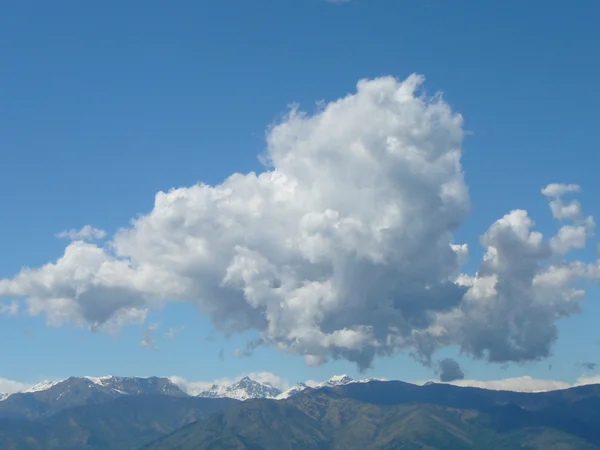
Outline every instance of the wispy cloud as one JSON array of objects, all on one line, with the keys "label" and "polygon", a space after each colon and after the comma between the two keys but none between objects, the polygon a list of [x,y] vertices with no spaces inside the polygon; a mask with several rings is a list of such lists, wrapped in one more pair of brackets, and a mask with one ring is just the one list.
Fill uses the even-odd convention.
[{"label": "wispy cloud", "polygon": [[6,315],[13,316],[18,314],[19,310],[19,303],[14,300],[9,303],[1,303],[0,306],[0,315]]},{"label": "wispy cloud", "polygon": [[164,334],[164,337],[168,339],[172,339],[176,336],[175,335],[179,333],[185,329],[185,326],[182,325],[182,326],[174,328],[174,327],[169,328]]},{"label": "wispy cloud", "polygon": [[8,394],[12,393],[19,392],[29,389],[34,384],[30,384],[17,381],[9,380],[4,378],[0,378],[0,393]]},{"label": "wispy cloud", "polygon": [[592,371],[596,369],[597,365],[597,363],[593,362],[582,362],[578,364],[578,365],[585,368],[586,369]]},{"label": "wispy cloud", "polygon": [[150,333],[149,331],[146,331],[143,336],[140,342],[141,346],[150,348],[155,351],[159,350],[158,349],[156,342],[154,338]]},{"label": "wispy cloud", "polygon": [[107,234],[105,231],[94,227],[90,225],[85,225],[84,227],[78,230],[74,229],[65,230],[57,234],[56,237],[64,239],[77,240],[83,240],[85,241],[101,239],[105,238]]}]

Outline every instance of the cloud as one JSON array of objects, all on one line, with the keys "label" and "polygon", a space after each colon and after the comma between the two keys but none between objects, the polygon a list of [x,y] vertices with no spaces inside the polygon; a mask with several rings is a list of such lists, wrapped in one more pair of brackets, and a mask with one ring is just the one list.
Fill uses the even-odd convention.
[{"label": "cloud", "polygon": [[[124,312],[160,308],[166,301],[190,301],[210,317],[217,330],[227,334],[253,330],[260,336],[244,352],[260,345],[303,356],[308,365],[319,365],[334,357],[353,361],[362,369],[368,368],[376,355],[389,355],[397,351],[413,351],[427,364],[437,348],[459,345],[466,354],[500,363],[537,359],[547,356],[556,337],[556,321],[577,312],[584,292],[576,286],[590,271],[584,262],[562,260],[564,253],[583,245],[579,230],[567,229],[548,239],[533,229],[534,223],[525,210],[513,210],[494,223],[479,239],[487,252],[474,277],[461,272],[468,255],[468,246],[454,242],[453,234],[469,214],[470,201],[461,166],[463,120],[439,95],[429,99],[418,93],[423,77],[414,74],[403,81],[388,77],[359,81],[356,92],[329,103],[312,116],[294,108],[267,132],[264,172],[232,175],[219,185],[200,184],[157,193],[152,211],[133,220],[130,227],[121,229],[102,247],[84,241],[71,242],[57,261],[35,269],[24,269],[11,279],[0,280],[0,297],[24,298],[31,314],[44,314],[53,325],[71,321],[99,328]],[[542,191],[553,201],[580,188],[555,183]],[[579,213],[561,213],[560,218],[572,220],[571,227],[592,227],[591,222],[580,222]]]},{"label": "cloud", "polygon": [[551,199],[550,204],[553,216],[558,219],[567,219],[576,220],[581,217],[581,206],[577,199],[565,204],[562,200],[562,197],[567,194],[578,193],[581,191],[581,186],[574,184],[567,184],[553,183],[542,189],[542,194],[550,198]]},{"label": "cloud", "polygon": [[75,229],[65,230],[57,234],[56,237],[65,239],[76,240],[85,240],[83,241],[102,239],[106,237],[106,232],[103,230],[94,227],[90,225],[86,225],[79,230]]},{"label": "cloud", "polygon": [[[472,380],[466,379],[456,380],[446,383],[464,387],[475,387],[494,390],[506,390],[520,392],[540,392],[572,388],[573,387],[600,383],[600,376],[587,377],[583,376],[579,378],[573,383],[555,380],[538,379],[528,376],[517,377],[494,380]],[[429,380],[427,381],[414,381],[415,384],[424,384],[429,381],[437,381],[435,380]]]},{"label": "cloud", "polygon": [[185,326],[181,326],[176,328],[173,327],[169,328],[167,332],[164,333],[164,337],[168,339],[173,339],[177,333],[178,333],[184,330],[185,328]]},{"label": "cloud", "polygon": [[141,346],[150,348],[155,351],[158,351],[158,346],[157,348],[156,342],[154,338],[149,331],[145,331],[141,340],[140,343]]},{"label": "cloud", "polygon": [[[574,386],[567,382],[552,380],[537,379],[527,376],[510,378],[494,380],[474,380],[466,379],[456,380],[446,383],[463,387],[475,387],[494,390],[505,390],[521,392],[539,392],[553,390],[564,389]],[[416,381],[415,384],[423,384],[427,381]]]},{"label": "cloud", "polygon": [[447,382],[464,379],[464,374],[458,363],[454,360],[449,358],[445,358],[438,362],[438,369],[440,381]]},{"label": "cloud", "polygon": [[147,329],[151,331],[155,331],[156,330],[160,327],[160,323],[158,322],[152,322],[147,325]]},{"label": "cloud", "polygon": [[18,314],[19,310],[19,304],[18,302],[13,300],[9,303],[4,303],[0,304],[0,315],[6,315],[13,316]]},{"label": "cloud", "polygon": [[588,370],[592,371],[596,369],[597,365],[597,363],[593,362],[582,362],[578,364]]},{"label": "cloud", "polygon": [[579,185],[575,184],[551,183],[541,190],[542,194],[554,198],[559,198],[567,194],[572,193],[576,193],[581,192],[581,188]]},{"label": "cloud", "polygon": [[28,389],[34,386],[31,384],[10,380],[4,378],[0,378],[0,393],[7,394],[11,394],[16,392],[20,392]]},{"label": "cloud", "polygon": [[185,392],[195,395],[201,391],[209,388],[214,385],[227,386],[231,385],[239,381],[243,378],[247,376],[253,380],[262,383],[268,383],[282,391],[288,389],[290,386],[288,382],[277,375],[266,371],[260,372],[250,372],[244,373],[232,378],[221,378],[209,381],[191,381],[179,376],[173,376],[169,377],[170,380],[181,388]]}]

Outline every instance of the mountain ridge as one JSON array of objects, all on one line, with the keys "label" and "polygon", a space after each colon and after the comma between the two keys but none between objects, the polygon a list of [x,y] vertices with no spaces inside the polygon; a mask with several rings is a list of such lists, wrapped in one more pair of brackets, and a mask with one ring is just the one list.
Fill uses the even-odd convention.
[{"label": "mountain ridge", "polygon": [[[315,389],[352,383],[373,381],[379,379],[371,378],[355,380],[347,375],[333,375],[330,379],[320,383],[313,382],[299,383],[285,390],[280,389],[267,382],[261,382],[246,376],[229,384],[214,384],[207,388],[188,387],[183,383],[178,383],[169,377],[125,377],[110,375],[96,377],[92,376],[72,377],[63,380],[43,381],[23,391],[7,394],[0,393],[0,403],[15,395],[32,394],[63,389],[71,383],[80,383],[99,390],[114,397],[122,395],[134,395],[142,393],[149,393],[141,389],[140,385],[161,382],[166,395],[187,395],[208,398],[231,398],[237,400],[245,400],[261,398],[276,399],[284,399],[296,394],[308,388]],[[153,389],[152,393],[156,393]]]},{"label": "mountain ridge", "polygon": [[[165,378],[107,377],[68,378],[45,389],[17,394],[0,403],[0,448],[14,450],[99,450],[104,449],[127,450],[147,445],[154,449],[277,449],[313,448],[318,450],[399,448],[406,449],[441,448],[463,449],[476,448],[496,449],[513,448],[568,450],[600,449],[600,385],[589,385],[540,393],[528,393],[455,386],[443,383],[419,385],[399,381],[355,380],[342,376],[308,386],[285,399],[250,398],[244,401],[227,398],[206,398],[188,395]],[[263,388],[249,378],[243,378],[229,385],[236,389]],[[453,442],[454,447],[440,446],[443,442]]]}]

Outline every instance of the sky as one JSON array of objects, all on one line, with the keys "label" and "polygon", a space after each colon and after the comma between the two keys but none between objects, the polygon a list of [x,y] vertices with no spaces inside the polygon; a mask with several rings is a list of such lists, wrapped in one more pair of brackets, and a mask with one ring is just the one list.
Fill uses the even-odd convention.
[{"label": "sky", "polygon": [[338,373],[406,380],[454,378],[485,381],[522,377],[571,384],[596,375],[600,346],[599,268],[594,217],[600,217],[598,136],[600,59],[599,3],[586,0],[568,6],[559,1],[504,2],[356,0],[179,1],[63,2],[6,1],[0,19],[0,197],[0,362],[0,378],[17,384],[84,375],[158,375],[205,381],[258,373],[289,383],[326,379]]}]

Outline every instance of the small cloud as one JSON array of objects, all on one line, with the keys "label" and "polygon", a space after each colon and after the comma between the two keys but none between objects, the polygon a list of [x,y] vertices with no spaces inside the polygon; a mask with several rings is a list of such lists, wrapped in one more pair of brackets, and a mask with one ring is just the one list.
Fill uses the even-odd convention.
[{"label": "small cloud", "polygon": [[104,332],[115,335],[126,325],[144,325],[148,313],[148,309],[128,308],[124,308],[120,310],[108,320],[100,325],[96,324],[91,325],[89,329],[93,332]]},{"label": "small cloud", "polygon": [[[470,387],[475,387],[493,390],[503,390],[523,392],[540,392],[567,388],[584,384],[592,384],[592,379],[578,379],[576,383],[572,384],[566,382],[554,380],[535,379],[529,376],[523,376],[521,377],[509,378],[493,380],[472,380],[468,379],[456,380],[447,383],[457,386]],[[413,381],[414,384],[424,384],[429,381],[435,380],[428,380],[426,381]]]},{"label": "small cloud", "polygon": [[30,329],[26,329],[23,331],[24,335],[28,336],[32,336],[33,334],[32,330]]},{"label": "small cloud", "polygon": [[225,360],[224,353],[224,349],[222,348],[219,353],[219,357],[221,360]]},{"label": "small cloud", "polygon": [[148,347],[155,351],[159,350],[158,349],[156,345],[156,342],[152,335],[148,332],[146,332],[142,338],[140,342],[140,345],[144,347]]},{"label": "small cloud", "polygon": [[327,362],[327,358],[321,355],[310,355],[310,354],[304,356],[304,360],[306,365],[310,367],[317,367],[322,365]]},{"label": "small cloud", "polygon": [[0,315],[6,315],[13,316],[18,314],[19,310],[19,303],[16,301],[11,301],[10,303],[6,304],[7,303],[0,304]]},{"label": "small cloud", "polygon": [[556,198],[571,193],[577,193],[581,191],[581,187],[576,184],[552,183],[545,187],[541,190],[542,194],[548,197]]},{"label": "small cloud", "polygon": [[457,380],[461,380],[465,378],[464,373],[457,362],[450,358],[446,358],[438,361],[438,369],[440,381],[445,382],[449,382]]},{"label": "small cloud", "polygon": [[153,331],[157,330],[159,328],[160,324],[159,322],[151,322],[153,323],[149,323],[147,327],[148,330]]},{"label": "small cloud", "polygon": [[57,234],[56,237],[64,239],[75,240],[82,240],[86,241],[93,240],[102,239],[107,236],[105,231],[94,227],[90,225],[86,225],[79,230],[75,229],[65,230]]},{"label": "small cloud", "polygon": [[21,392],[26,390],[33,386],[32,384],[0,378],[0,393],[11,394],[17,392]]},{"label": "small cloud", "polygon": [[578,364],[578,365],[588,370],[592,371],[596,369],[597,365],[597,363],[591,362],[582,362]]},{"label": "small cloud", "polygon": [[173,339],[177,333],[178,333],[184,330],[185,328],[185,326],[181,326],[177,328],[170,327],[168,331],[164,333],[164,337],[168,339]]}]

